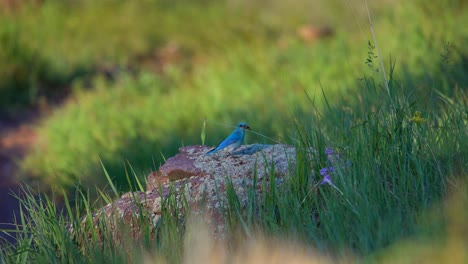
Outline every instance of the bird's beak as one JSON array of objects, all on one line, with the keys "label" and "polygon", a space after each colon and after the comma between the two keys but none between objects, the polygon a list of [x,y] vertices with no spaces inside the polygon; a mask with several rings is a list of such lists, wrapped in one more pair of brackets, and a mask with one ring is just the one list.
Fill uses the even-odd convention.
[{"label": "bird's beak", "polygon": [[247,124],[244,128],[244,129],[251,130],[251,129]]}]

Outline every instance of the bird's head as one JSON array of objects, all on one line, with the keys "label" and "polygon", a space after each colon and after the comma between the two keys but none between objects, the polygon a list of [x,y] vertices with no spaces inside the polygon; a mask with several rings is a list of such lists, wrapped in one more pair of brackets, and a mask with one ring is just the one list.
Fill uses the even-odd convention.
[{"label": "bird's head", "polygon": [[239,128],[244,129],[251,130],[251,129],[245,122],[241,122],[236,126]]}]

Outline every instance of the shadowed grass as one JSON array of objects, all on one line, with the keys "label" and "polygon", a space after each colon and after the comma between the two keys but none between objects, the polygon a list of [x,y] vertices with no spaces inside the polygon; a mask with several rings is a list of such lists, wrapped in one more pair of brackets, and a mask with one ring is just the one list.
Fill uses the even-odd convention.
[{"label": "shadowed grass", "polygon": [[[426,109],[423,115],[402,95],[395,94],[397,108],[392,107],[388,97],[382,97],[382,103],[376,105],[365,100],[362,105],[343,111],[331,104],[321,113],[317,112],[309,119],[314,125],[310,128],[304,127],[304,122],[298,122],[297,141],[298,148],[296,173],[282,186],[264,185],[265,195],[261,201],[250,195],[244,210],[235,194],[228,190],[228,200],[227,223],[248,239],[256,232],[291,237],[314,245],[319,248],[344,253],[350,250],[363,257],[388,246],[401,238],[412,237],[436,240],[445,233],[442,225],[420,227],[421,214],[436,207],[446,195],[447,190],[453,188],[454,182],[466,181],[468,158],[468,148],[467,96],[462,96],[451,102],[444,100],[435,111]],[[334,167],[330,176],[333,184],[319,184],[322,180],[321,169]],[[317,149],[319,154],[309,164],[305,150],[311,147]],[[328,157],[324,153],[328,146],[336,153]],[[363,97],[377,88],[371,87],[363,92]]]},{"label": "shadowed grass", "polygon": [[[58,207],[54,197],[38,194],[29,189],[23,189],[23,196],[19,198],[24,209],[21,211],[20,218],[13,229],[1,231],[16,235],[17,243],[9,243],[2,241],[2,250],[0,254],[3,263],[92,263],[101,262],[126,263],[130,260],[142,262],[146,254],[157,254],[171,263],[180,262],[182,255],[182,248],[176,246],[182,243],[185,230],[183,223],[185,218],[178,208],[189,208],[182,200],[176,199],[172,189],[167,198],[161,199],[162,213],[156,229],[152,227],[152,218],[142,207],[133,220],[132,225],[139,225],[137,234],[126,224],[122,223],[120,219],[109,217],[103,212],[94,214],[99,207],[103,206],[104,201],[109,202],[114,199],[102,191],[98,191],[101,195],[97,201],[90,200],[88,195],[77,189],[75,200],[65,198],[62,209]],[[133,197],[136,204],[140,204],[137,197]]]}]

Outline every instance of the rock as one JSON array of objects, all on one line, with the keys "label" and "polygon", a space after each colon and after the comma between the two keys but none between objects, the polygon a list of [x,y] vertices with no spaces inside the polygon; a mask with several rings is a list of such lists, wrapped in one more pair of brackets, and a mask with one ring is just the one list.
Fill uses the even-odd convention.
[{"label": "rock", "polygon": [[256,144],[243,146],[233,153],[224,153],[207,156],[204,154],[211,149],[205,146],[189,146],[180,148],[178,154],[168,159],[165,164],[161,166],[157,172],[153,172],[148,175],[146,192],[140,192],[126,193],[119,199],[109,204],[93,215],[93,222],[96,227],[103,214],[107,215],[106,219],[119,219],[132,227],[132,232],[135,236],[139,235],[138,219],[142,212],[153,227],[157,224],[163,211],[163,200],[173,194],[178,205],[182,210],[188,205],[196,213],[207,214],[213,231],[222,233],[224,229],[221,211],[226,200],[226,183],[231,183],[239,199],[241,206],[246,204],[248,197],[246,191],[256,182],[257,195],[262,195],[263,180],[269,181],[270,173],[274,172],[275,184],[281,184],[286,176],[294,174],[295,164],[295,147],[287,145],[264,145]]}]

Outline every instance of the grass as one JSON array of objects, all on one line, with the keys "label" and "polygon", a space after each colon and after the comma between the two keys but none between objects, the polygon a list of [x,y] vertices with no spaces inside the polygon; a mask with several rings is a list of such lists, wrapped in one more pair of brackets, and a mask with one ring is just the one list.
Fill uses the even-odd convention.
[{"label": "grass", "polygon": [[[310,164],[306,161],[304,152],[297,155],[299,163],[296,174],[287,185],[270,191],[263,201],[250,200],[247,208],[257,205],[260,217],[250,215],[248,210],[239,210],[236,204],[237,198],[232,198],[230,210],[238,210],[242,217],[242,223],[256,222],[254,226],[271,235],[279,234],[302,238],[307,244],[311,241],[318,243],[320,248],[332,250],[351,250],[356,253],[366,255],[389,245],[401,237],[416,235],[421,212],[435,206],[445,196],[448,189],[456,188],[463,193],[464,187],[448,186],[461,179],[466,179],[467,147],[466,96],[459,98],[460,104],[453,105],[443,98],[437,110],[426,110],[424,120],[420,117],[413,105],[406,101],[405,95],[397,95],[394,99],[397,105],[392,105],[381,88],[382,104],[370,105],[364,100],[361,110],[359,106],[347,111],[342,111],[330,105],[323,113],[317,113],[311,121],[314,125],[311,129],[298,129],[298,146],[302,149],[313,147],[323,151],[330,143],[345,162],[332,164],[324,158],[318,158]],[[334,165],[336,171],[331,176],[335,189],[327,185],[321,185],[310,195],[311,191],[321,179],[320,169]],[[437,238],[443,233],[440,225],[433,229],[424,231]],[[303,127],[303,121],[299,121],[297,127]],[[244,231],[247,235],[252,231]]]},{"label": "grass", "polygon": [[[92,11],[112,18],[113,23],[120,23],[112,14],[138,16],[138,8],[155,8],[161,27],[153,32],[151,27],[138,24],[155,18],[129,19],[140,32],[129,33],[139,37],[121,46],[115,44],[122,40],[91,38],[89,55],[63,52],[62,60],[46,51],[39,57],[52,64],[64,61],[75,70],[80,62],[89,70],[105,58],[124,67],[111,80],[99,74],[64,82],[73,87],[72,100],[38,126],[39,143],[21,165],[25,173],[37,177],[44,188],[64,189],[64,208],[58,208],[53,197],[26,192],[22,200],[30,215],[23,214],[15,229],[20,241],[2,246],[1,262],[142,262],[147,257],[169,262],[181,262],[192,249],[187,245],[191,239],[189,217],[177,210],[177,201],[170,195],[165,201],[163,219],[154,231],[145,227],[142,238],[135,242],[125,227],[118,228],[120,243],[103,220],[98,231],[92,227],[88,214],[114,198],[105,190],[97,191],[99,200],[95,203],[94,186],[110,186],[115,196],[126,190],[133,190],[151,169],[155,169],[183,145],[198,144],[202,127],[208,144],[214,145],[232,129],[224,125],[246,120],[255,131],[283,142],[294,144],[298,150],[296,171],[281,187],[264,182],[265,195],[260,198],[251,189],[247,204],[241,204],[235,192],[228,188],[225,216],[228,231],[225,252],[234,256],[245,242],[260,237],[290,241],[312,248],[336,260],[353,258],[358,262],[421,260],[443,262],[455,256],[463,261],[467,256],[459,247],[465,243],[466,220],[468,145],[467,49],[467,29],[459,26],[467,23],[464,1],[436,2],[429,6],[422,2],[392,3],[388,9],[376,9],[373,22],[388,75],[389,95],[382,81],[377,52],[359,12],[343,13],[343,17],[348,17],[346,30],[337,30],[333,38],[312,44],[301,42],[291,31],[299,21],[292,19],[280,24],[278,3],[272,4],[263,13],[254,8],[250,12],[239,14],[245,21],[228,13],[232,6],[208,2],[207,6],[159,4],[155,7],[121,3],[107,13],[106,5],[96,7],[79,2]],[[135,71],[127,70],[126,62],[138,54],[161,47],[173,39],[187,60],[167,65],[157,74],[149,68],[142,67]],[[44,7],[45,14],[57,12],[58,21],[75,18],[84,11],[76,10],[63,17],[53,0]],[[26,65],[32,57],[18,44],[9,56]],[[333,184],[317,184],[323,180],[321,169],[335,167],[330,177]],[[339,155],[339,161],[331,162],[325,152],[329,147]],[[306,158],[307,148],[315,148],[318,154],[311,163]],[[265,139],[248,134],[247,142],[272,143]],[[95,15],[84,15],[84,24],[95,25]],[[74,238],[66,230],[68,223],[78,227]],[[195,23],[183,27],[186,15]],[[341,21],[328,18],[331,24],[339,26]],[[292,5],[287,12],[301,12]],[[66,79],[76,75],[60,72]],[[92,26],[81,29],[90,35]],[[250,4],[238,2],[240,10]],[[105,49],[110,42],[117,50]],[[103,53],[99,60],[88,59]],[[261,22],[259,27],[250,27],[255,22]],[[128,58],[121,55],[129,49]]]},{"label": "grass", "polygon": [[[46,1],[40,4],[26,3],[19,4],[20,8],[14,12],[1,11],[0,22],[4,25],[0,31],[0,86],[1,100],[0,112],[8,114],[12,114],[26,106],[38,104],[41,99],[69,93],[71,84],[77,80],[86,81],[109,70],[138,70],[145,58],[151,62],[154,53],[169,42],[176,43],[181,46],[186,57],[195,52],[204,54],[217,47],[212,38],[221,37],[226,41],[248,41],[248,38],[239,40],[239,34],[248,35],[243,32],[247,30],[232,22],[236,17],[220,10],[221,6],[214,1],[205,1],[207,5],[185,1],[172,4],[165,1],[149,1],[142,3],[138,1],[108,1],[104,3],[83,0],[74,2]],[[222,17],[224,21],[217,30],[219,34],[215,36],[210,35],[208,29],[213,29],[214,21]],[[203,7],[203,20],[199,12]],[[189,25],[184,21],[192,21]]]},{"label": "grass", "polygon": [[[316,111],[308,120],[315,125],[307,127],[302,119],[296,125],[297,171],[280,186],[271,183],[273,178],[263,181],[264,196],[257,196],[257,188],[250,189],[247,204],[241,204],[236,192],[227,184],[227,203],[221,212],[225,216],[227,228],[227,254],[241,254],[235,249],[256,237],[275,238],[309,246],[305,250],[315,248],[333,260],[348,259],[350,255],[358,262],[389,262],[396,259],[405,260],[423,259],[436,262],[456,258],[462,263],[465,256],[462,250],[456,251],[458,243],[466,243],[466,239],[457,230],[466,230],[466,216],[463,209],[467,203],[466,181],[468,156],[467,97],[463,96],[450,100],[439,95],[440,103],[437,109],[427,110],[421,115],[417,113],[414,104],[408,104],[406,94],[396,94],[392,103],[386,95],[373,102],[366,100],[345,111],[336,109],[340,104],[329,104],[323,112]],[[92,223],[89,213],[113,198],[101,191],[101,202],[91,202],[90,197],[79,191],[74,202],[66,198],[64,209],[58,209],[53,199],[42,195],[38,198],[30,191],[26,191],[26,196],[21,199],[29,215],[22,214],[16,231],[20,236],[18,244],[5,246],[1,255],[5,263],[18,262],[69,262],[90,263],[106,260],[114,262],[143,262],[145,257],[171,263],[183,261],[185,252],[194,252],[189,246],[181,247],[185,240],[195,238],[186,236],[186,223],[189,218],[186,203],[181,209],[173,194],[164,199],[162,218],[154,231],[143,220],[142,237],[134,242],[131,232],[124,226],[110,227],[103,215],[97,230]],[[331,175],[332,184],[317,185],[322,179],[320,169],[332,166],[336,169]],[[319,151],[311,163],[306,157],[306,150],[312,146]],[[332,147],[336,155],[332,162],[323,150]],[[363,97],[369,96],[380,88],[371,87],[363,90]],[[65,228],[71,223],[75,228],[75,236],[69,236]],[[412,244],[407,248],[396,246],[402,241]]]},{"label": "grass", "polygon": [[[77,78],[71,83],[74,99],[38,126],[39,143],[21,164],[25,174],[39,180],[45,188],[68,188],[78,182],[86,187],[105,184],[99,161],[103,161],[116,183],[125,186],[124,164],[128,159],[140,176],[160,166],[165,157],[173,155],[181,145],[200,144],[199,131],[204,119],[208,121],[208,144],[214,145],[231,129],[219,125],[235,124],[242,120],[246,121],[257,131],[284,142],[292,142],[289,137],[294,118],[302,119],[312,114],[307,95],[313,98],[316,107],[321,108],[325,106],[320,94],[322,88],[332,102],[343,100],[347,105],[362,101],[361,88],[371,84],[357,80],[362,76],[377,78],[379,65],[372,56],[377,53],[367,41],[373,37],[363,33],[365,24],[357,13],[345,13],[360,26],[346,32],[338,28],[334,37],[311,45],[298,40],[294,33],[295,29],[287,24],[279,27],[273,10],[269,20],[256,9],[241,14],[245,21],[228,15],[230,6],[211,4],[197,17],[200,5],[169,5],[171,11],[157,16],[160,26],[155,32],[154,43],[176,43],[185,60],[165,66],[162,74],[156,74],[149,68],[142,68],[133,73],[123,69],[110,80],[101,75],[87,78]],[[422,111],[431,104],[431,92],[439,92],[451,97],[457,85],[463,89],[468,81],[466,74],[466,52],[462,47],[466,37],[465,29],[451,27],[466,22],[466,16],[449,9],[444,13],[434,17],[432,11],[414,4],[394,4],[390,10],[375,12],[382,15],[374,24],[383,54],[391,54],[390,59],[383,58],[387,65],[390,61],[397,64],[396,79],[404,84],[392,90],[405,90],[409,101],[422,105]],[[109,13],[128,12],[135,17],[145,5],[129,8],[123,7]],[[100,55],[110,52],[99,43],[90,43]],[[180,24],[185,22],[177,17],[193,16],[193,23],[186,28]],[[146,27],[134,26],[143,32],[135,32],[139,37],[147,36]],[[86,15],[84,24],[93,24],[94,15]],[[261,137],[248,137],[248,142],[263,142]],[[153,20],[143,17],[134,24]],[[257,22],[260,27],[252,28],[247,26]],[[129,54],[145,53],[146,48]],[[66,56],[87,57],[79,54],[71,54]],[[149,45],[155,50],[163,45]],[[364,63],[369,55],[368,69]],[[98,11],[105,7],[91,7]],[[368,98],[379,98],[379,93]],[[115,51],[116,59],[121,52]],[[438,26],[427,28],[434,23]],[[91,30],[86,26],[81,30]]]}]

